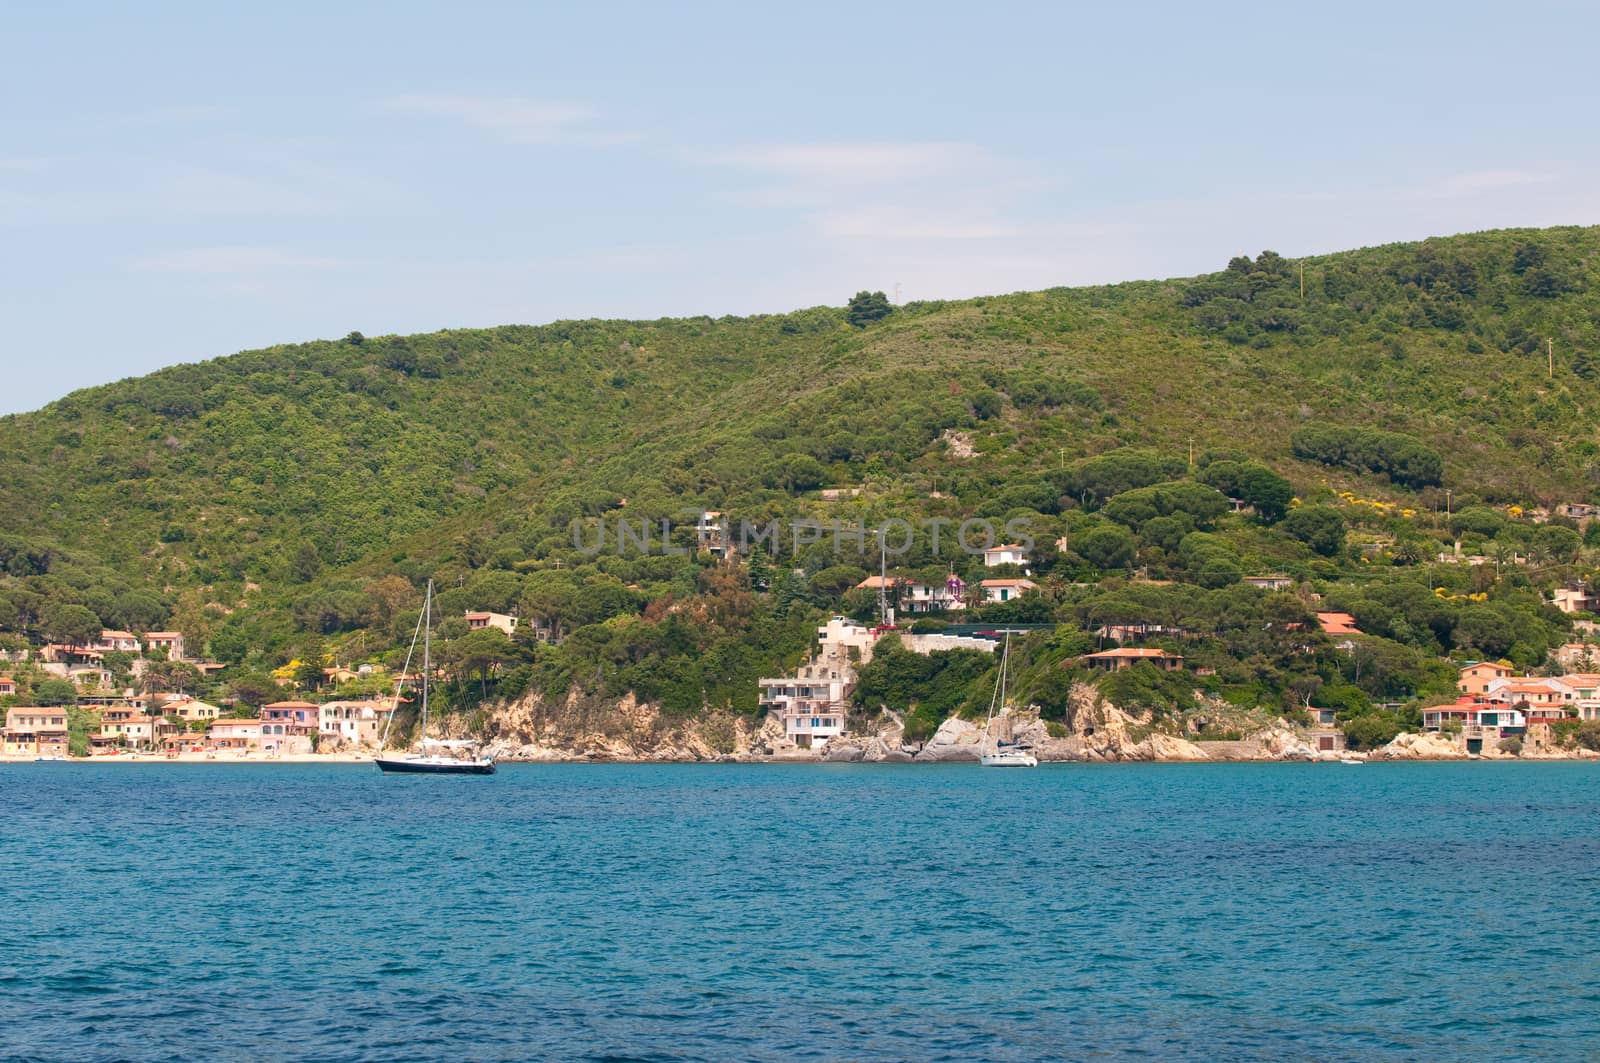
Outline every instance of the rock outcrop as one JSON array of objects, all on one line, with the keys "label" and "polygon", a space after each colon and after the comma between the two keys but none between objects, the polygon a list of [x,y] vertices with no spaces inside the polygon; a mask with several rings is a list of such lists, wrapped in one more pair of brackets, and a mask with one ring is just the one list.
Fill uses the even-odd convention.
[{"label": "rock outcrop", "polygon": [[1376,760],[1458,760],[1467,758],[1465,750],[1443,734],[1430,733],[1402,733],[1385,746],[1373,752],[1368,759]]}]

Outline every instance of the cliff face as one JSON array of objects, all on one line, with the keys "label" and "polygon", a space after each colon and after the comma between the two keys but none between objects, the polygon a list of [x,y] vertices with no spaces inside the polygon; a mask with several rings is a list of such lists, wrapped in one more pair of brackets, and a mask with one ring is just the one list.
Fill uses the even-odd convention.
[{"label": "cliff face", "polygon": [[[780,720],[772,716],[754,720],[724,712],[693,719],[665,718],[657,705],[626,698],[618,703],[574,694],[557,703],[530,696],[493,711],[484,728],[490,754],[507,761],[642,761],[793,760],[881,762],[929,762],[978,761],[983,737],[982,724],[956,718],[947,719],[927,743],[905,743],[903,723],[894,712],[885,712],[869,726],[833,739],[825,750],[801,749],[785,738]],[[1156,731],[1101,699],[1091,686],[1075,686],[1064,731],[1053,737],[1035,708],[1016,710],[995,723],[996,732],[1030,746],[1042,761],[1089,761],[1206,760],[1208,755],[1193,743]]]}]

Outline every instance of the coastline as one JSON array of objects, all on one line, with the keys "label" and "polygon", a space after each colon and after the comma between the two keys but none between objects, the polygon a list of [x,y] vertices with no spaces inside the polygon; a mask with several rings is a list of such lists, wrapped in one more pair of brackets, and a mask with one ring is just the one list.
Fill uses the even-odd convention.
[{"label": "coastline", "polygon": [[[934,759],[905,755],[870,759],[858,756],[829,756],[825,753],[729,754],[714,756],[624,756],[563,751],[559,754],[539,756],[504,756],[497,759],[498,764],[640,764],[718,764],[775,765],[862,763],[875,764],[977,764],[977,757],[945,757]],[[107,764],[201,764],[224,765],[253,764],[371,764],[375,754],[342,752],[276,755],[227,753],[214,755],[187,753],[172,757],[160,754],[75,757],[45,762],[31,756],[0,755],[0,765],[34,763]],[[1225,755],[1203,750],[1204,756],[1149,756],[1118,758],[1042,755],[1040,764],[1065,764],[1159,763],[1164,764],[1317,763],[1340,764],[1339,756],[1309,757],[1298,755]],[[1554,753],[1492,756],[1442,755],[1391,756],[1379,750],[1346,758],[1364,764],[1405,763],[1501,763],[1600,762],[1600,752],[1583,750]]]}]

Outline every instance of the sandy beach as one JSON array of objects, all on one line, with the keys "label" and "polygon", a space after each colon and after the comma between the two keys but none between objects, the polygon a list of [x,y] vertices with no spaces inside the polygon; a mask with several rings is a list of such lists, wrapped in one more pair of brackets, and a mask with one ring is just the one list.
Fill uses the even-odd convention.
[{"label": "sandy beach", "polygon": [[[65,762],[84,764],[126,763],[131,764],[185,763],[237,764],[242,763],[366,763],[374,760],[371,753],[286,754],[280,755],[257,752],[241,752],[227,751],[214,753],[183,753],[171,756],[159,753],[100,755],[67,758]],[[0,763],[32,763],[38,759],[33,756],[0,756]]]}]

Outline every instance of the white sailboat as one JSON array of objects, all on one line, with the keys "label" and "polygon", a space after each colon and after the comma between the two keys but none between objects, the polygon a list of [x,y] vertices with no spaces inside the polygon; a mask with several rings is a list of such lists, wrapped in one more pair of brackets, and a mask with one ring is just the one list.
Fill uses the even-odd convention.
[{"label": "white sailboat", "polygon": [[1000,708],[1003,720],[1010,711],[1010,707],[1006,702],[1006,684],[1008,673],[1010,632],[1006,631],[1001,662],[994,693],[991,698],[979,763],[985,767],[1037,767],[1038,761],[1034,755],[1019,746],[1003,744],[998,736],[991,734],[996,708]]},{"label": "white sailboat", "polygon": [[[496,770],[493,758],[479,756],[475,751],[477,743],[471,740],[452,740],[430,739],[427,735],[431,657],[431,605],[434,584],[429,580],[422,614],[419,618],[418,631],[422,636],[424,652],[421,685],[420,741],[416,750],[389,755],[381,753],[374,759],[381,771],[387,773],[432,774],[493,774]],[[397,685],[394,706],[386,722],[380,747],[386,746],[389,732],[400,703],[400,697],[416,646],[417,634],[414,635],[402,675]]]}]

